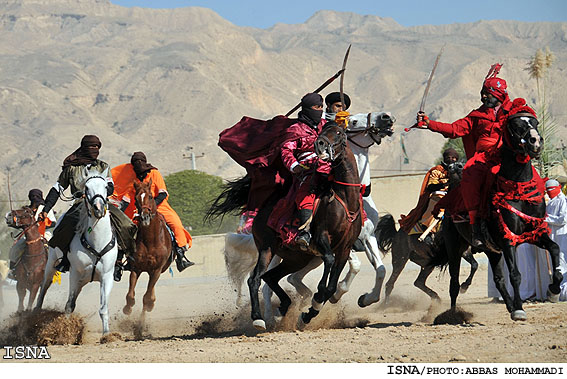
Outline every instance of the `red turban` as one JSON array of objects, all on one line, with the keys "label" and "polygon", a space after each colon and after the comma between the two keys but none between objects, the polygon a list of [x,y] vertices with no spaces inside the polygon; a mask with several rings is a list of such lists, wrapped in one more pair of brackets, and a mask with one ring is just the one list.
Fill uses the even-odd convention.
[{"label": "red turban", "polygon": [[504,102],[508,96],[507,89],[507,84],[505,80],[498,77],[497,76],[502,66],[503,65],[499,63],[492,65],[490,70],[485,79],[482,89],[492,95],[501,102]]}]

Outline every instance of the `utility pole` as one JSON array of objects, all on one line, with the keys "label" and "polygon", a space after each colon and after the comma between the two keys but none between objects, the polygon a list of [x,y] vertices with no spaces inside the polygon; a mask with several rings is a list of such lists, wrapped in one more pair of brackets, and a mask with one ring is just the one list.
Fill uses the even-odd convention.
[{"label": "utility pole", "polygon": [[188,155],[184,153],[183,156],[184,159],[191,159],[191,169],[195,171],[196,169],[197,171],[196,164],[196,160],[197,158],[201,158],[205,156],[205,153],[201,153],[201,155],[195,155],[194,151],[192,146],[189,146],[185,149],[190,152],[189,155]]}]

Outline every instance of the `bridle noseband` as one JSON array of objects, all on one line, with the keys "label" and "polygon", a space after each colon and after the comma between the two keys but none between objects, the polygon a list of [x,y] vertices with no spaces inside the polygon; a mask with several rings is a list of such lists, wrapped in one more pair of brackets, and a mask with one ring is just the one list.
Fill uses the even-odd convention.
[{"label": "bridle noseband", "polygon": [[[105,215],[108,207],[108,201],[107,197],[102,195],[98,193],[93,196],[89,198],[85,190],[84,199],[85,203],[87,207],[87,211],[89,216],[91,215],[90,208],[90,207],[94,207],[94,201],[98,198],[102,199],[104,207],[104,213]],[[102,179],[106,182],[106,178],[102,176],[98,175],[94,175],[96,176],[91,176],[87,178],[84,184],[85,188],[88,181],[95,178]]]}]

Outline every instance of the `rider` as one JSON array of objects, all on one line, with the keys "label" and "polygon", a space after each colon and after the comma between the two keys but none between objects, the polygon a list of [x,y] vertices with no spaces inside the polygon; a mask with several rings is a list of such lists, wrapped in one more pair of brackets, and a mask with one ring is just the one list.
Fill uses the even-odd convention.
[{"label": "rider", "polygon": [[432,210],[438,202],[446,193],[448,189],[448,166],[452,163],[459,161],[459,154],[454,148],[448,148],[443,153],[443,161],[429,170],[425,176],[422,185],[417,206],[406,216],[401,214],[400,224],[400,228],[410,235],[412,229],[421,234],[426,229],[427,229],[433,220]]},{"label": "rider", "polygon": [[351,105],[351,100],[349,96],[345,93],[343,93],[345,104],[344,108],[340,98],[340,92],[331,92],[325,97],[325,101],[326,107],[324,114],[324,118],[328,121],[335,121],[335,116],[336,118],[337,113],[346,111]]},{"label": "rider", "polygon": [[294,188],[297,188],[295,196],[295,203],[299,212],[300,231],[295,240],[302,250],[307,250],[311,239],[309,227],[313,212],[315,196],[312,190],[312,177],[315,172],[326,174],[330,173],[330,164],[320,161],[314,151],[314,143],[327,120],[322,119],[323,107],[323,97],[316,93],[308,93],[301,100],[301,110],[298,115],[298,121],[287,129],[285,141],[281,147],[281,156],[284,166],[293,174]]},{"label": "rider", "polygon": [[[50,190],[45,200],[45,205],[39,218],[45,218],[59,199],[61,193],[69,187],[73,196],[79,196],[69,210],[61,216],[53,232],[53,236],[47,244],[53,248],[58,247],[63,253],[63,257],[55,269],[61,272],[69,271],[70,263],[67,256],[69,250],[69,246],[75,234],[75,228],[79,220],[81,211],[84,206],[81,195],[84,191],[85,168],[95,168],[102,172],[109,167],[107,163],[97,159],[102,143],[96,135],[85,135],[81,140],[81,146],[65,159],[57,182]],[[129,253],[135,252],[135,241],[136,227],[125,214],[113,205],[109,203],[109,210],[114,231],[117,238],[119,249]],[[109,196],[113,193],[113,182],[109,170],[107,178]]]},{"label": "rider", "polygon": [[152,182],[151,191],[157,206],[157,210],[164,218],[168,226],[173,232],[177,246],[175,250],[176,254],[176,264],[179,272],[195,264],[185,257],[185,252],[192,246],[192,238],[188,231],[183,227],[181,220],[177,214],[169,204],[167,200],[169,195],[167,191],[165,181],[157,168],[147,162],[146,155],[142,152],[135,152],[131,158],[131,163],[126,165],[122,171],[122,177],[116,177],[117,183],[122,183],[124,178],[131,178],[129,189],[122,197],[121,202],[121,209],[126,210],[135,198],[134,182],[143,182],[147,183]]},{"label": "rider", "polygon": [[[25,250],[25,236],[22,236],[22,238],[18,239],[11,248],[9,254],[9,265],[10,271],[8,275],[9,279],[14,279],[14,269],[19,261]],[[28,194],[28,198],[30,202],[29,208],[31,208],[36,216],[37,219],[42,210],[45,203],[42,191],[38,189],[31,189]],[[51,226],[56,220],[52,211],[50,211],[47,217],[43,218],[42,220],[38,220],[38,230],[41,236],[45,238],[45,234],[46,228]]]},{"label": "rider", "polygon": [[499,143],[505,121],[512,105],[508,95],[506,81],[497,76],[502,65],[497,64],[492,66],[484,81],[481,91],[482,106],[472,111],[465,117],[449,124],[431,120],[422,112],[418,112],[417,122],[426,124],[425,128],[440,133],[446,137],[453,139],[462,137],[467,160],[460,185],[464,204],[469,215],[472,228],[472,246],[478,248],[484,248],[484,238],[482,234],[479,210],[483,199],[486,195],[485,180],[489,166],[481,159],[476,159],[479,154],[493,148]]}]

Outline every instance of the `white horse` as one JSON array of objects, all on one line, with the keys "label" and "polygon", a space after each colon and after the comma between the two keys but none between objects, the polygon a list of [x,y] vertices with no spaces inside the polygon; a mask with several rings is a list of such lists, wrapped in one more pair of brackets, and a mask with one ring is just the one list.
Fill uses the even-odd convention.
[{"label": "white horse", "polygon": [[[112,230],[107,197],[107,183],[108,169],[101,173],[95,169],[90,170],[85,169],[83,204],[80,213],[80,220],[77,226],[75,235],[71,242],[68,256],[70,263],[69,294],[65,309],[66,313],[72,313],[75,308],[77,298],[84,285],[93,281],[100,281],[100,305],[99,314],[102,320],[103,334],[107,334],[109,330],[108,317],[108,300],[113,284],[113,273],[118,251],[117,242]],[[51,284],[55,270],[54,265],[56,261],[62,254],[59,248],[50,248],[45,273],[36,309],[41,309],[46,292]]]},{"label": "white horse", "polygon": [[[368,114],[358,114],[350,116],[347,131],[349,146],[355,156],[359,171],[361,183],[367,186],[367,190],[370,191],[370,172],[368,152],[370,147],[376,144],[380,144],[382,138],[392,134],[392,129],[395,119],[387,112],[373,112]],[[224,250],[225,262],[229,278],[237,290],[237,307],[242,304],[242,287],[245,278],[253,269],[257,261],[258,252],[251,234],[228,233],[225,238],[225,246]],[[359,307],[364,307],[380,301],[381,288],[385,277],[386,271],[381,259],[381,254],[374,234],[379,218],[377,208],[370,195],[363,198],[363,203],[367,218],[360,233],[360,251],[365,251],[368,258],[376,272],[375,285],[371,292],[361,295],[358,300]],[[288,276],[287,280],[296,290],[301,297],[303,302],[312,298],[312,291],[302,282],[305,275],[319,266],[323,261],[315,256],[308,265],[301,270]],[[334,304],[348,291],[353,280],[360,270],[361,263],[354,250],[349,257],[349,270],[344,278],[339,284],[336,292],[330,300]],[[271,302],[272,290],[265,284],[262,289],[264,301],[264,320],[274,320]],[[280,258],[276,256],[271,261],[268,270],[279,264]]]}]

